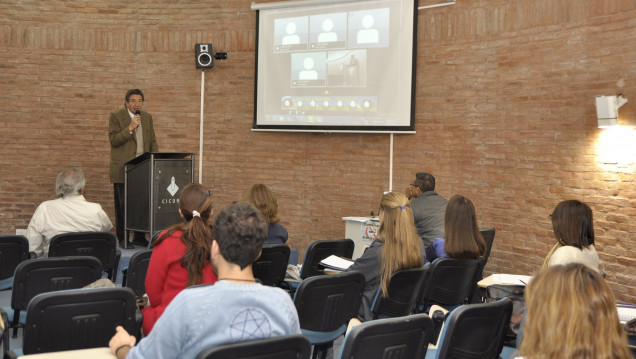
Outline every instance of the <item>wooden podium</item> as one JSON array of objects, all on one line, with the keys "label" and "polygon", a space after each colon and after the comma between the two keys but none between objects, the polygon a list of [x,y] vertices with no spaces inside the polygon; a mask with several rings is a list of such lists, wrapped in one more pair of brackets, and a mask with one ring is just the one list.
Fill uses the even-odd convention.
[{"label": "wooden podium", "polygon": [[181,221],[178,209],[178,200],[182,189],[188,184],[193,182],[194,174],[194,155],[190,153],[155,153],[147,152],[124,164],[125,170],[125,200],[124,227],[126,231],[149,232],[151,236],[156,232]]}]

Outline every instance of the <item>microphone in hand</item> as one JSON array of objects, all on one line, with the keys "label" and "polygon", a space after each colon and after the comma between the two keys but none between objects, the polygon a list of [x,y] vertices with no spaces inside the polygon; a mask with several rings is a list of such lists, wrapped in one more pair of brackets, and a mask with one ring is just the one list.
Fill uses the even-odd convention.
[{"label": "microphone in hand", "polygon": [[135,132],[137,129],[140,123],[140,110],[136,110],[135,113],[135,117],[132,122],[134,126],[132,132]]}]

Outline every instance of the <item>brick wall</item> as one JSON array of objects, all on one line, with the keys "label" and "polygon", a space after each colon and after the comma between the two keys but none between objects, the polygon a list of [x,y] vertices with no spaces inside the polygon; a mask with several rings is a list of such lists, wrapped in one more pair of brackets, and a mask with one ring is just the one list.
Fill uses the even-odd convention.
[{"label": "brick wall", "polygon": [[[127,1],[6,1],[0,9],[0,232],[9,233],[26,226],[37,204],[53,197],[55,175],[67,166],[81,166],[87,175],[86,198],[101,203],[113,220],[112,186],[108,182],[109,143],[107,138],[108,114],[123,105],[124,91],[138,86],[146,95],[145,109],[152,113],[161,151],[198,153],[199,113],[201,72],[194,67],[194,44],[212,42],[216,51],[228,51],[228,60],[205,72],[205,106],[203,183],[212,189],[217,210],[240,198],[244,188],[257,181],[270,185],[279,197],[282,221],[290,233],[290,244],[302,250],[313,240],[344,236],[343,216],[361,216],[377,209],[379,197],[389,186],[389,135],[252,132],[256,15],[250,8],[251,0],[131,3]],[[593,96],[622,93],[631,101],[620,110],[622,124],[636,126],[636,5],[632,0],[562,1],[460,0],[456,5],[419,11],[416,90],[416,135],[395,135],[393,189],[404,190],[416,172],[427,171],[436,175],[439,193],[447,197],[460,192],[475,201],[481,226],[494,226],[498,232],[486,272],[530,273],[537,268],[554,241],[547,216],[560,200],[575,198],[589,203],[594,211],[598,250],[608,279],[620,300],[636,301],[636,223],[635,164],[616,165],[599,163],[601,130],[597,129]],[[633,151],[633,136],[624,149]]]}]

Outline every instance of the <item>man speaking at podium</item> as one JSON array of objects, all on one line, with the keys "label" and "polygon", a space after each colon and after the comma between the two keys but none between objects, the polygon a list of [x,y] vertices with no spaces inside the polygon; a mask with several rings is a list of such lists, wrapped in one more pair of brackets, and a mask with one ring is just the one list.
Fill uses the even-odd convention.
[{"label": "man speaking at podium", "polygon": [[[114,197],[116,228],[116,235],[122,248],[128,239],[124,227],[124,205],[125,201],[124,172],[124,164],[145,152],[158,152],[158,147],[155,136],[152,117],[148,112],[142,111],[144,96],[140,89],[130,89],[125,96],[125,107],[111,113],[109,123],[109,139],[111,146],[110,171],[110,180],[114,187]],[[144,243],[143,233],[135,232],[135,240]],[[129,242],[127,247],[133,247]]]}]

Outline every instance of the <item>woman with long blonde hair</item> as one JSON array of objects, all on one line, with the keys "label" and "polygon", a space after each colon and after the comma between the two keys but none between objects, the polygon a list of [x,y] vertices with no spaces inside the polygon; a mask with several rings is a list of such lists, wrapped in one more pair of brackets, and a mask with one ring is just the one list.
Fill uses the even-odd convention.
[{"label": "woman with long blonde hair", "polygon": [[370,244],[365,253],[349,267],[348,271],[357,270],[364,274],[366,282],[358,318],[361,321],[367,321],[373,318],[371,311],[371,305],[378,289],[381,288],[381,295],[386,296],[391,275],[398,270],[423,266],[423,259],[421,251],[421,242],[414,225],[413,215],[408,198],[404,194],[397,192],[391,192],[384,195],[380,202],[380,223],[379,238]]},{"label": "woman with long blonde hair", "polygon": [[525,291],[527,315],[519,354],[526,359],[540,358],[541,359],[600,358],[625,359],[632,358],[627,342],[627,338],[618,318],[615,299],[611,289],[602,276],[595,270],[583,264],[573,263],[566,265],[557,265],[544,269],[530,282]]}]

